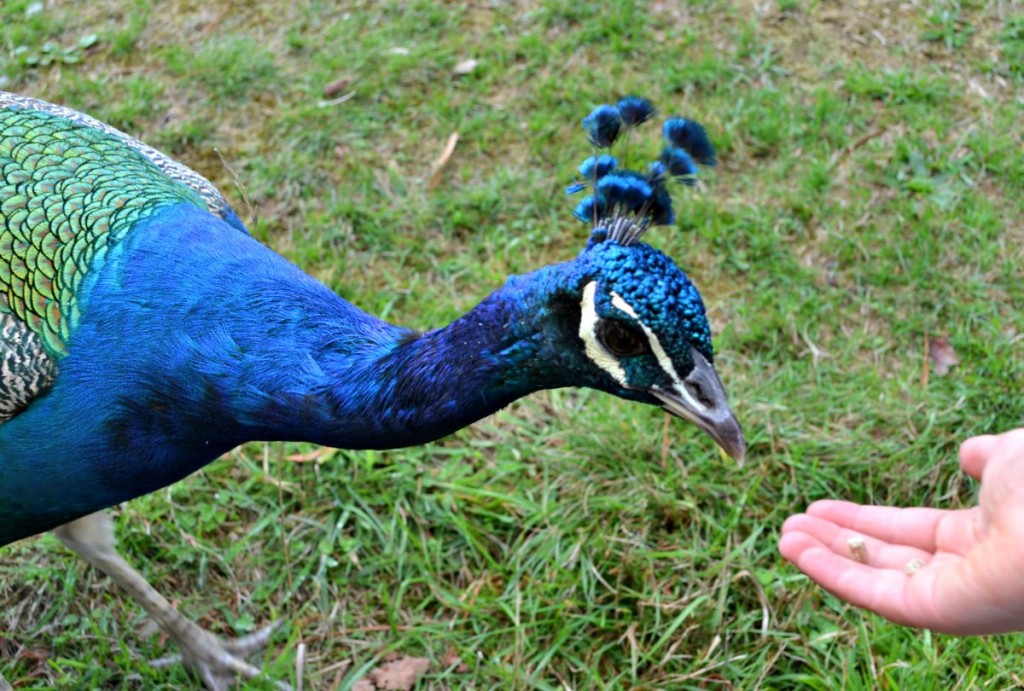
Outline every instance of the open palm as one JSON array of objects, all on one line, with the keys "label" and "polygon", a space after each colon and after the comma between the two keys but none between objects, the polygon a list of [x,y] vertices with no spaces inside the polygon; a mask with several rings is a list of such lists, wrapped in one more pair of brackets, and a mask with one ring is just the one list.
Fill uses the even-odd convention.
[{"label": "open palm", "polygon": [[[783,526],[779,552],[808,576],[841,599],[877,613],[897,623],[953,634],[987,634],[1024,630],[1024,428],[1000,435],[975,437],[964,442],[960,450],[961,465],[967,473],[981,481],[978,507],[962,510],[865,506],[839,501],[818,501],[804,513],[790,517]],[[858,562],[851,551],[850,538],[862,538],[866,553]]]}]

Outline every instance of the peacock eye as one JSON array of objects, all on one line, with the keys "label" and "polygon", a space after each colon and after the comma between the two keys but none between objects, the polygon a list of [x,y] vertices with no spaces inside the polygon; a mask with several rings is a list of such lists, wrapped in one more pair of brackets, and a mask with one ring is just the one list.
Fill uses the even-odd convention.
[{"label": "peacock eye", "polygon": [[597,325],[596,334],[599,341],[607,350],[616,356],[622,357],[641,354],[647,350],[647,345],[644,339],[638,331],[617,321],[609,320],[602,320]]}]

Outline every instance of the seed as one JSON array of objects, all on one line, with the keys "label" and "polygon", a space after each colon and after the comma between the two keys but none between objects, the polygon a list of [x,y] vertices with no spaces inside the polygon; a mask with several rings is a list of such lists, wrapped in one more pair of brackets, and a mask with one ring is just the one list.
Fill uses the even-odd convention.
[{"label": "seed", "polygon": [[860,563],[868,563],[868,554],[863,537],[850,537],[847,542],[847,543],[851,553],[851,557],[856,561]]},{"label": "seed", "polygon": [[923,567],[925,563],[922,559],[918,558],[914,558],[908,562],[904,568],[905,572],[910,576],[912,576]]}]

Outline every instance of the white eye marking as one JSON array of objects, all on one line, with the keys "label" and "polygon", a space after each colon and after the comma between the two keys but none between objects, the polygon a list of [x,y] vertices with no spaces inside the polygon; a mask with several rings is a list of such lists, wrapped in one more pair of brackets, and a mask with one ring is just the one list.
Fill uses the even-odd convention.
[{"label": "white eye marking", "polygon": [[613,306],[635,319],[643,330],[648,339],[652,353],[654,354],[660,366],[672,382],[677,394],[699,409],[705,409],[704,405],[699,405],[692,397],[675,369],[674,365],[652,330],[638,317],[637,313],[622,296],[613,291],[611,295]]},{"label": "white eye marking", "polygon": [[596,282],[592,281],[585,286],[581,303],[581,315],[579,331],[579,335],[585,346],[585,352],[588,358],[596,365],[605,371],[624,387],[628,384],[625,371],[617,359],[598,343],[596,332],[596,328],[599,321],[595,306]]}]

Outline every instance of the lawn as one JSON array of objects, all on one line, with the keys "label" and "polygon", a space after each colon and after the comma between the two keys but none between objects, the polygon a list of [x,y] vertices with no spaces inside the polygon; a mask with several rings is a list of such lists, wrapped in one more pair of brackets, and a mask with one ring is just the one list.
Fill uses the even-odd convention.
[{"label": "lawn", "polygon": [[[579,123],[591,107],[629,93],[650,97],[663,111],[702,120],[718,149],[720,164],[700,190],[679,197],[677,227],[653,229],[646,240],[675,258],[702,290],[716,336],[716,363],[749,439],[748,461],[740,468],[690,425],[594,391],[561,390],[536,394],[438,444],[389,452],[334,451],[297,444],[249,443],[170,488],[119,506],[115,519],[123,554],[188,614],[223,635],[244,634],[278,617],[286,622],[262,663],[270,676],[311,689],[349,688],[385,660],[413,656],[431,660],[420,689],[925,689],[1007,689],[1024,685],[1024,635],[963,639],[899,628],[826,595],[776,554],[783,519],[818,498],[948,507],[972,504],[976,488],[955,463],[960,439],[1022,425],[1024,383],[1024,7],[1018,2],[837,3],[812,0],[588,3],[575,0],[408,2],[94,0],[88,3],[9,0],[0,5],[0,87],[65,104],[126,130],[218,183],[255,235],[365,310],[413,328],[443,325],[472,307],[507,276],[573,257],[586,239],[562,190],[589,149]],[[17,688],[177,689],[196,686],[184,670],[144,662],[171,652],[134,604],[49,535],[0,548],[0,672]],[[960,363],[942,376],[929,354],[946,338]],[[454,133],[459,139],[445,166],[435,165]]]}]

